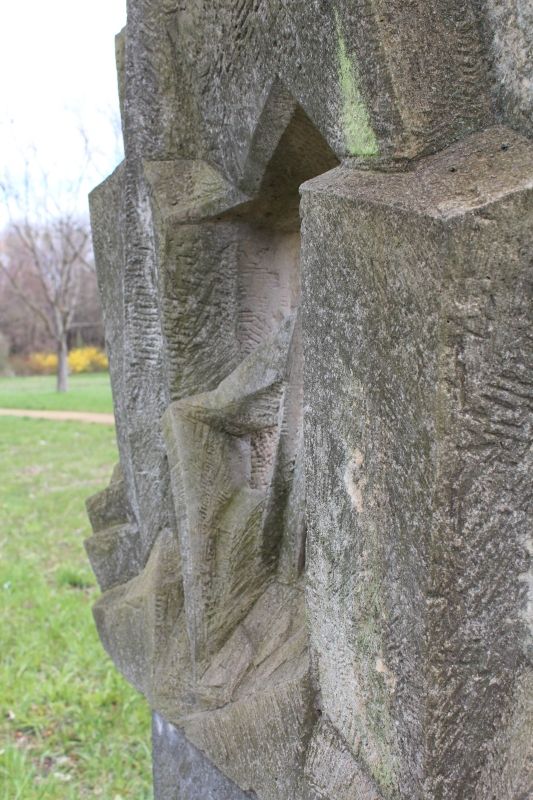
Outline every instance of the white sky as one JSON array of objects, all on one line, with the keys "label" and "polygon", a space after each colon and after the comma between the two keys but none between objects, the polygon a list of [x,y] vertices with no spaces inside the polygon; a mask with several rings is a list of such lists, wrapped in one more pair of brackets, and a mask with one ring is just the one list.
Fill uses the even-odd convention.
[{"label": "white sky", "polygon": [[[30,174],[47,173],[54,190],[77,178],[84,163],[84,148],[80,128],[86,132],[96,165],[84,181],[82,197],[115,167],[119,155],[112,120],[117,118],[118,106],[114,52],[114,37],[125,24],[127,0],[1,0],[0,5],[0,174],[10,173],[13,180],[19,180],[24,171],[24,163],[28,161]],[[5,224],[5,209],[0,208],[0,226]]]}]

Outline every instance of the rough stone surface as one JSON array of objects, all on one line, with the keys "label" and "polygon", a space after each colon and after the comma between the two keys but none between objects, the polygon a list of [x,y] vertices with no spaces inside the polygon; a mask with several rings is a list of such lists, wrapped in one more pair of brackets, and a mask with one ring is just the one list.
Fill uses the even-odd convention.
[{"label": "rough stone surface", "polygon": [[214,767],[202,752],[189,743],[181,731],[168,723],[156,712],[153,716],[152,735],[154,789],[157,800],[253,800],[253,796],[243,792]]},{"label": "rough stone surface", "polygon": [[529,338],[532,269],[530,238],[533,220],[533,148],[527,140],[498,128],[473,136],[399,176],[376,176],[341,168],[303,186],[305,391],[309,409],[306,419],[308,558],[308,603],[312,646],[317,658],[323,710],[384,791],[404,797],[473,797],[490,745],[527,667],[526,601],[528,476],[531,470],[528,402],[533,354]]},{"label": "rough stone surface", "polygon": [[105,320],[120,458],[108,489],[87,501],[93,532],[86,548],[103,593],[93,612],[103,644],[127,679],[146,696],[154,712],[154,783],[156,800],[241,800],[520,800],[531,793],[531,631],[528,627],[528,547],[531,385],[532,135],[529,52],[533,27],[527,2],[364,0],[129,0],[127,25],[115,40],[126,159],[90,197],[95,250]]},{"label": "rough stone surface", "polygon": [[528,0],[485,0],[487,12],[486,20],[489,42],[489,58],[492,65],[493,92],[496,98],[502,118],[531,136],[533,123],[533,4]]}]

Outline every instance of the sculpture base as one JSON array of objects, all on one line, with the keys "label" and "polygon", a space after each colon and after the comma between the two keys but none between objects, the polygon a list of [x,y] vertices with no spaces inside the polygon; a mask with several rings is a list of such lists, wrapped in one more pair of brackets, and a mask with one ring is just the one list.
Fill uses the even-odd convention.
[{"label": "sculpture base", "polygon": [[256,795],[245,793],[219,771],[206,757],[201,751],[189,743],[181,731],[154,712],[152,720],[152,733],[154,800],[252,800]]}]

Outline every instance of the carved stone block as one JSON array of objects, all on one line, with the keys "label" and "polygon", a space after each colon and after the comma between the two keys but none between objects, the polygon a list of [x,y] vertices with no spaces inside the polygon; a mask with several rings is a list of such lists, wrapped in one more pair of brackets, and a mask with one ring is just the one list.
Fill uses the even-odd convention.
[{"label": "carved stone block", "polygon": [[501,44],[527,28],[521,10],[508,29],[497,5],[458,0],[427,3],[301,0],[130,0],[127,26],[116,41],[126,159],[90,197],[95,249],[105,319],[121,464],[108,489],[87,503],[94,532],[86,547],[103,592],[94,612],[101,640],[119,669],[147,698],[154,712],[154,783],[157,800],[242,800],[517,800],[528,795],[532,777],[530,737],[531,657],[527,626],[527,530],[531,391],[528,289],[531,280],[533,159],[531,142],[508,125],[530,134],[521,42],[508,59]]},{"label": "carved stone block", "polygon": [[493,736],[516,702],[513,697],[528,670],[527,590],[528,476],[531,469],[530,443],[531,351],[530,341],[532,186],[533,149],[530,142],[504,129],[496,128],[467,139],[403,174],[382,176],[340,168],[304,185],[303,320],[305,360],[307,511],[308,534],[307,593],[312,647],[316,657],[324,712],[385,793],[403,797],[474,797]]}]

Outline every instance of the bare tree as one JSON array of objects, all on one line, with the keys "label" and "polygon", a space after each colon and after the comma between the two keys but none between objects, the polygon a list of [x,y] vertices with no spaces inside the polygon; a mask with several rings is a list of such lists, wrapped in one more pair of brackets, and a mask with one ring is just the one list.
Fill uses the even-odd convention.
[{"label": "bare tree", "polygon": [[[80,117],[77,127],[81,147],[77,169],[68,182],[59,177],[61,173],[43,169],[44,157],[35,148],[25,149],[21,162],[24,166],[16,177],[6,172],[0,180],[0,195],[4,201],[4,207],[0,209],[0,220],[7,220],[6,231],[0,238],[0,268],[11,291],[33,314],[35,326],[45,331],[55,345],[58,357],[57,391],[66,391],[68,384],[68,334],[83,327],[94,332],[95,324],[94,306],[95,284],[90,229],[86,208],[87,189],[109,172],[110,161],[118,161],[123,156],[119,114],[114,109],[102,109],[102,119],[107,132],[105,152],[92,145]],[[80,295],[87,307],[82,309]]]},{"label": "bare tree", "polygon": [[0,190],[9,222],[0,249],[0,268],[10,289],[41,322],[46,332],[55,345],[58,360],[57,375],[57,390],[64,393],[68,388],[68,336],[74,325],[79,328],[80,323],[74,319],[80,305],[80,295],[88,272],[94,272],[90,227],[87,216],[80,212],[80,202],[87,174],[93,164],[85,132],[80,127],[80,134],[85,148],[85,160],[69,185],[51,186],[48,174],[41,168],[36,151],[31,152],[25,163],[24,174],[16,179],[6,173],[0,183]]},{"label": "bare tree", "polygon": [[[74,216],[66,215],[40,223],[26,219],[10,222],[7,246],[1,256],[0,266],[13,292],[42,322],[50,337],[55,343],[58,361],[57,376],[57,390],[64,393],[68,387],[68,335],[73,325],[75,311],[78,306],[84,271],[93,269],[90,232],[88,223]],[[39,293],[27,291],[28,273],[38,285]]]}]

